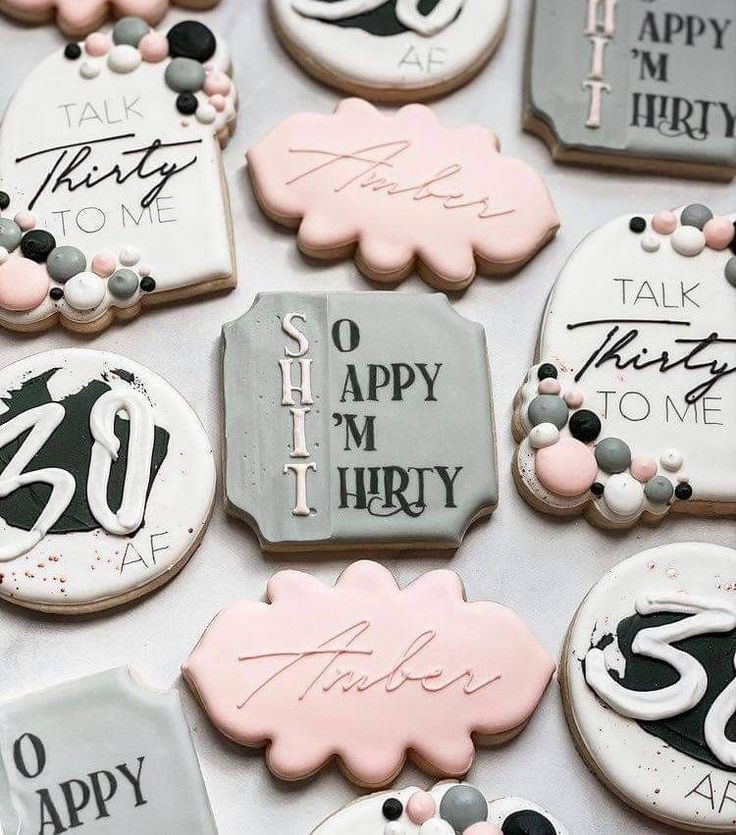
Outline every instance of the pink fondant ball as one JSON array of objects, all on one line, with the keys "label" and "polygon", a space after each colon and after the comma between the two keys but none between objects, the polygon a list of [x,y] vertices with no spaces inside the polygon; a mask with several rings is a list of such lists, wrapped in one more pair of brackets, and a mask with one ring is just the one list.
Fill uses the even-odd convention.
[{"label": "pink fondant ball", "polygon": [[586,492],[595,481],[598,469],[594,453],[590,447],[572,437],[562,437],[556,444],[538,450],[536,454],[536,474],[541,484],[553,494],[563,497],[577,497]]},{"label": "pink fondant ball", "polygon": [[93,257],[91,264],[91,268],[94,273],[101,277],[105,278],[111,275],[115,270],[117,263],[115,256],[110,253],[101,253]]},{"label": "pink fondant ball", "polygon": [[463,831],[463,835],[503,835],[502,830],[489,822],[478,822]]},{"label": "pink fondant ball", "polygon": [[143,37],[139,43],[138,48],[144,61],[152,63],[157,63],[165,59],[169,53],[169,48],[168,39],[162,34],[155,32],[150,32]]},{"label": "pink fondant ball", "polygon": [[9,258],[0,268],[0,308],[8,311],[19,312],[29,311],[39,306],[45,299],[49,291],[49,276],[45,266],[34,261],[19,256]]},{"label": "pink fondant ball", "polygon": [[656,214],[653,219],[652,224],[654,231],[660,234],[671,234],[678,227],[678,220],[676,214],[671,211],[661,211]]},{"label": "pink fondant ball", "polygon": [[112,47],[112,42],[108,36],[99,32],[88,35],[85,41],[85,48],[88,54],[93,57],[100,57],[106,55]]},{"label": "pink fondant ball", "polygon": [[578,409],[583,405],[584,399],[584,394],[580,389],[574,388],[564,393],[564,400],[568,406],[573,409]]},{"label": "pink fondant ball", "polygon": [[218,71],[213,71],[207,75],[204,84],[204,92],[209,96],[217,94],[226,95],[230,92],[231,86],[231,81],[229,77],[226,73]]},{"label": "pink fondant ball", "polygon": [[634,478],[641,483],[645,483],[656,476],[658,468],[656,460],[647,456],[637,456],[632,461],[630,468],[631,473]]},{"label": "pink fondant ball", "polygon": [[223,112],[226,107],[226,100],[224,96],[220,94],[216,94],[209,97],[209,102],[212,106],[217,112]]},{"label": "pink fondant ball", "polygon": [[411,822],[420,825],[432,818],[436,810],[436,802],[432,796],[428,793],[423,791],[418,791],[411,796],[407,804],[406,811]]},{"label": "pink fondant ball", "polygon": [[16,214],[14,218],[15,223],[18,225],[23,232],[29,231],[35,227],[37,222],[36,216],[30,211],[25,210]]},{"label": "pink fondant ball", "polygon": [[558,395],[561,390],[561,384],[556,378],[549,377],[540,381],[538,388],[539,394],[543,394]]},{"label": "pink fondant ball", "polygon": [[717,216],[708,221],[705,225],[703,231],[705,235],[706,245],[711,248],[717,250],[724,250],[730,245],[734,238],[735,232],[733,223],[726,218],[721,216]]}]

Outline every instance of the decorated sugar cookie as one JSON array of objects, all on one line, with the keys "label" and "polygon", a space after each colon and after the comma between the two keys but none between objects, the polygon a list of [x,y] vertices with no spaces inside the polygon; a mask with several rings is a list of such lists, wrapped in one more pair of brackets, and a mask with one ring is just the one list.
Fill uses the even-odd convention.
[{"label": "decorated sugar cookie", "polygon": [[209,440],[198,418],[181,396],[164,380],[137,363],[118,355],[79,348],[38,354],[0,370],[0,598],[19,605],[48,612],[65,613],[100,610],[129,601],[167,582],[186,562],[203,537],[214,501],[215,467]]},{"label": "decorated sugar cookie", "polygon": [[569,259],[549,299],[538,345],[538,357],[516,398],[513,431],[519,444],[513,471],[521,493],[538,509],[563,516],[585,512],[591,521],[606,527],[628,527],[640,521],[657,522],[671,511],[699,515],[731,514],[736,508],[736,445],[733,422],[736,388],[733,320],[736,309],[736,265],[733,217],[716,216],[703,204],[692,204],[679,211],[620,217],[588,236]]},{"label": "decorated sugar cookie", "polygon": [[71,43],[42,62],[28,77],[10,103],[0,130],[0,326],[13,330],[38,331],[59,324],[76,331],[97,332],[117,320],[136,316],[146,306],[228,289],[235,284],[227,190],[221,170],[220,149],[234,128],[236,96],[229,74],[229,58],[224,43],[199,21],[182,21],[165,33],[151,31],[142,19],[123,18],[109,33],[92,33],[82,44]]},{"label": "decorated sugar cookie", "polygon": [[306,573],[282,570],[268,582],[268,603],[243,601],[224,609],[209,626],[182,671],[216,727],[233,742],[252,747],[266,746],[270,771],[285,781],[308,778],[335,757],[350,780],[367,787],[386,786],[399,774],[407,756],[430,773],[451,777],[463,776],[473,764],[476,744],[496,744],[520,732],[532,716],[554,672],[554,663],[520,618],[503,606],[488,602],[466,603],[461,579],[450,571],[432,571],[401,590],[390,573],[376,562],[362,561],[351,564],[331,588]]},{"label": "decorated sugar cookie", "polygon": [[566,829],[547,812],[537,805],[517,797],[509,797],[489,802],[480,790],[470,784],[447,782],[437,784],[429,792],[414,787],[372,795],[355,801],[333,815],[314,830],[312,835],[457,835],[567,835]]},{"label": "decorated sugar cookie", "polygon": [[733,832],[736,815],[736,755],[734,751],[736,616],[733,579],[736,575],[736,550],[702,543],[672,544],[640,553],[615,567],[596,585],[582,603],[570,627],[562,658],[561,681],[568,722],[576,744],[592,771],[621,798],[642,813],[670,825],[701,832]]},{"label": "decorated sugar cookie", "polygon": [[354,254],[359,268],[373,281],[397,283],[416,269],[425,280],[440,290],[459,290],[471,283],[477,272],[488,274],[508,273],[522,266],[553,238],[560,224],[542,177],[523,162],[500,155],[498,140],[493,132],[476,124],[453,129],[442,125],[429,107],[411,104],[392,114],[384,114],[360,98],[341,101],[333,115],[301,114],[290,117],[248,152],[248,169],[262,210],[275,221],[298,230],[298,246],[306,255],[321,259],[339,259]]},{"label": "decorated sugar cookie", "polygon": [[527,70],[525,128],[545,138],[557,160],[725,180],[736,174],[736,112],[730,80],[736,71],[736,31],[731,0],[710,0],[705,4],[684,0],[625,2],[618,0],[536,0]]},{"label": "decorated sugar cookie", "polygon": [[225,488],[228,510],[253,525],[265,550],[320,550],[355,546],[458,547],[471,522],[492,512],[499,499],[493,417],[484,328],[457,315],[443,295],[416,296],[386,293],[260,293],[249,313],[224,327],[225,446]]},{"label": "decorated sugar cookie", "polygon": [[3,776],[3,790],[0,794],[0,829],[7,833],[41,833],[51,835],[77,830],[114,835],[148,835],[176,831],[216,835],[217,829],[177,691],[156,691],[143,684],[132,670],[119,668],[61,684],[0,707],[0,766]]},{"label": "decorated sugar cookie", "polygon": [[[138,18],[151,25],[156,24],[163,18],[170,5],[192,9],[209,9],[218,4],[219,0],[0,0],[0,10],[19,21],[26,23],[45,23],[55,19],[58,26],[69,37],[83,37],[102,25],[109,16],[119,17]],[[128,20],[125,24],[132,29],[140,27],[140,23]]]},{"label": "decorated sugar cookie", "polygon": [[288,51],[304,69],[322,81],[350,93],[384,101],[415,101],[447,92],[467,82],[485,65],[503,36],[509,0],[348,0],[269,0],[275,29]]}]

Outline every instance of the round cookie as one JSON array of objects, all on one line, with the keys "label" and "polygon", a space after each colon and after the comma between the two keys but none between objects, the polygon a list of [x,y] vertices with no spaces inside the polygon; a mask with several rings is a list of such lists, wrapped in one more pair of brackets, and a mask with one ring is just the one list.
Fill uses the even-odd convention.
[{"label": "round cookie", "polygon": [[446,93],[467,82],[485,65],[503,36],[509,4],[507,0],[431,0],[420,4],[419,0],[269,0],[274,27],[286,49],[305,70],[320,80],[350,94],[364,96],[374,101],[418,101]]},{"label": "round cookie", "polygon": [[[313,831],[312,835],[420,835],[499,835],[567,835],[567,830],[542,807],[518,797],[509,797],[488,802],[480,790],[470,784],[445,781],[426,791],[413,787],[374,794],[355,801],[328,818]],[[463,820],[458,820],[453,799],[456,794],[467,795],[468,801]]]},{"label": "round cookie", "polygon": [[561,660],[560,681],[568,723],[577,747],[593,773],[617,795],[640,812],[672,826],[704,832],[733,832],[736,815],[736,758],[732,727],[735,704],[734,659],[736,651],[736,606],[733,595],[733,579],[736,575],[736,551],[719,546],[693,542],[662,546],[639,554],[618,565],[602,578],[583,601],[570,626]]},{"label": "round cookie", "polygon": [[0,424],[0,598],[31,609],[60,614],[74,614],[111,608],[147,593],[171,579],[195,551],[205,532],[214,502],[216,476],[211,444],[195,413],[167,381],[130,359],[109,353],[79,348],[37,354],[0,370],[3,411]]}]

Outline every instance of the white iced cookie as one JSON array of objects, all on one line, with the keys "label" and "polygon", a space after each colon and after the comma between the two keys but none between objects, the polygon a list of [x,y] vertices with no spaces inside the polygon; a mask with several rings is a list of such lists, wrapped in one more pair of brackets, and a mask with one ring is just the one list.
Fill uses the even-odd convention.
[{"label": "white iced cookie", "polygon": [[74,830],[112,835],[150,835],[174,831],[216,835],[217,829],[177,691],[156,691],[143,684],[132,670],[120,668],[57,685],[0,707],[0,772],[3,778],[0,794],[0,831],[7,833],[39,833],[55,835]]},{"label": "white iced cookie", "polygon": [[441,782],[428,791],[414,787],[371,795],[350,804],[326,820],[313,831],[312,835],[457,835],[545,835],[567,835],[567,830],[540,806],[517,797],[511,797],[489,802],[482,792],[468,783]]},{"label": "white iced cookie", "polygon": [[415,101],[444,93],[464,84],[484,66],[503,36],[508,10],[508,0],[350,0],[269,0],[275,28],[286,48],[302,67],[322,81],[347,92],[374,100],[395,101]]},{"label": "white iced cookie", "polygon": [[736,606],[733,579],[736,574],[736,550],[702,543],[684,543],[665,546],[640,553],[615,567],[592,590],[581,605],[568,632],[560,672],[567,717],[575,742],[593,773],[626,802],[644,814],[673,826],[705,832],[733,832],[736,814],[734,716],[736,709],[734,662],[736,651]]},{"label": "white iced cookie", "polygon": [[610,528],[628,528],[640,522],[660,522],[670,511],[702,516],[731,514],[736,506],[734,418],[736,403],[736,360],[733,353],[733,314],[736,304],[736,265],[733,216],[719,217],[703,204],[692,204],[680,210],[621,217],[596,230],[583,241],[562,270],[547,305],[536,360],[516,398],[512,428],[518,445],[513,474],[521,494],[537,509],[557,515],[585,514],[593,523]]},{"label": "white iced cookie", "polygon": [[117,22],[110,33],[93,32],[81,43],[72,42],[40,63],[24,82],[9,105],[0,129],[0,245],[5,251],[0,268],[0,327],[21,331],[39,331],[57,324],[83,333],[98,332],[117,320],[132,319],[146,306],[229,289],[236,281],[230,230],[229,201],[219,153],[234,128],[237,96],[229,75],[230,59],[223,41],[199,21],[181,21],[165,33],[152,31],[143,19],[127,17]]},{"label": "white iced cookie", "polygon": [[118,355],[85,349],[69,349],[38,354],[0,370],[0,598],[25,607],[53,613],[74,613],[106,609],[142,595],[168,581],[186,563],[204,535],[213,506],[216,476],[210,442],[196,414],[167,382],[137,363]]}]

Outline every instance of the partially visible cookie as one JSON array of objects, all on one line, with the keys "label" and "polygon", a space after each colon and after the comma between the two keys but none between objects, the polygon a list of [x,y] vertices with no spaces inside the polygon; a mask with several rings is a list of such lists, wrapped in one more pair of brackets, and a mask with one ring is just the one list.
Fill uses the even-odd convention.
[{"label": "partially visible cookie", "polygon": [[734,600],[736,551],[716,545],[691,542],[664,546],[641,553],[616,566],[597,583],[582,603],[570,626],[561,661],[560,681],[568,723],[576,745],[592,772],[625,802],[647,816],[676,827],[701,832],[733,832],[736,828],[736,743],[734,739],[736,631],[736,604]]},{"label": "partially visible cookie", "polygon": [[305,572],[281,571],[268,582],[268,602],[239,601],[220,612],[208,627],[183,668],[183,674],[216,727],[233,742],[250,747],[266,747],[267,766],[279,778],[292,781],[309,778],[335,758],[349,780],[371,789],[389,785],[403,768],[407,755],[428,773],[446,777],[463,777],[474,762],[475,746],[499,744],[520,733],[532,717],[554,673],[555,664],[519,616],[495,602],[466,602],[461,579],[451,571],[431,571],[401,590],[391,573],[376,562],[360,561],[349,566],[331,588]]},{"label": "partially visible cookie", "polygon": [[248,152],[248,169],[260,207],[273,220],[298,231],[298,246],[309,257],[331,260],[354,256],[359,267],[372,280],[383,283],[398,283],[416,269],[424,280],[440,290],[460,290],[471,284],[477,273],[496,275],[515,271],[529,260],[558,232],[559,220],[542,177],[526,163],[501,155],[495,133],[476,124],[451,129],[442,125],[433,111],[422,105],[409,105],[392,114],[384,114],[363,99],[342,100],[333,115],[297,114],[287,119]]},{"label": "partially visible cookie", "polygon": [[436,785],[428,791],[414,787],[372,795],[355,801],[334,814],[313,830],[312,835],[457,835],[567,835],[567,830],[540,806],[518,797],[509,797],[489,802],[480,790],[469,784],[446,781]]},{"label": "partially visible cookie", "polygon": [[203,10],[214,7],[221,0],[0,0],[0,10],[20,22],[33,24],[46,23],[55,20],[60,29],[69,37],[81,38],[93,31],[104,23],[108,17],[114,16],[120,18],[127,16],[133,16],[141,18],[151,25],[159,23],[171,4],[183,8]]},{"label": "partially visible cookie", "polygon": [[448,92],[465,83],[483,68],[504,35],[509,0],[376,0],[269,0],[274,27],[285,47],[303,68],[321,81],[354,95],[360,95],[375,101],[417,101]]}]

